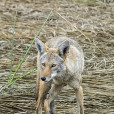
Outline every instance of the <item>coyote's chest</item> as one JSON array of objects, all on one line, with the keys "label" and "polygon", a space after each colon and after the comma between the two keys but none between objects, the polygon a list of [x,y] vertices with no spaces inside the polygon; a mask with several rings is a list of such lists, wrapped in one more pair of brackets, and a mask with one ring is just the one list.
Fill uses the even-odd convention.
[{"label": "coyote's chest", "polygon": [[73,75],[70,74],[66,72],[60,76],[56,76],[53,80],[54,84],[67,84],[73,79]]}]

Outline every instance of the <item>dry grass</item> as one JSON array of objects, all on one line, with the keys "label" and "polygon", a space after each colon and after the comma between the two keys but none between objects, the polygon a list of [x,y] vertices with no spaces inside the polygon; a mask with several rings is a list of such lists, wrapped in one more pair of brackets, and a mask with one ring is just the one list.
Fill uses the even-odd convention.
[{"label": "dry grass", "polygon": [[[89,2],[83,3],[78,3],[73,0],[54,1],[54,0],[48,1],[50,0],[44,1],[30,0],[22,1],[14,0],[12,1],[2,0],[0,4],[0,64],[0,87],[8,81],[10,68],[11,48],[11,44],[13,29],[14,16],[16,11],[18,12],[15,30],[14,49],[13,72],[16,70],[17,66],[22,59],[27,49],[34,38],[37,32],[40,28],[50,11],[53,9],[53,15],[46,26],[41,34],[39,39],[45,42],[49,39],[58,36],[66,36],[71,38],[77,41],[83,48],[85,56],[85,69],[83,73],[83,84],[85,100],[85,114],[92,114],[105,113],[112,114],[113,110],[113,96],[114,92],[113,92],[114,60],[114,19],[113,21],[114,15],[113,11],[114,3],[103,3],[96,0],[98,4],[88,3]],[[24,81],[20,81],[12,86],[12,90],[10,89],[6,91],[0,102],[2,108],[0,108],[0,112],[5,113],[6,109],[12,113],[17,112],[33,112],[35,103],[33,100],[35,84],[35,77],[36,73],[34,73],[33,76],[25,78]],[[61,96],[57,99],[57,103],[56,107],[57,111],[65,114],[69,112],[73,113],[75,109],[74,106],[76,105],[75,100],[73,101],[72,97],[75,98],[73,92],[70,88],[65,88],[62,93]],[[21,75],[31,69],[33,69],[36,65],[36,57],[37,51],[34,44],[32,49],[30,50],[29,55],[26,60],[23,64],[18,74]],[[14,102],[8,100],[13,99],[10,95],[13,93],[15,93],[14,99],[19,98],[24,100],[18,103],[14,100]],[[12,108],[8,108],[7,104],[8,105],[12,103]],[[28,94],[33,96],[26,97],[24,96]],[[68,89],[71,94],[67,94]],[[15,109],[15,105],[17,105],[17,110]],[[20,98],[20,94],[23,96]],[[6,97],[7,94],[9,97]]]}]

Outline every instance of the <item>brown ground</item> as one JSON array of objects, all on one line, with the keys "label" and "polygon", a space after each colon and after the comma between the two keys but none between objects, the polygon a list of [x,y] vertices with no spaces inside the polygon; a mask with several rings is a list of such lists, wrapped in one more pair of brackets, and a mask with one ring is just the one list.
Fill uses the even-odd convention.
[{"label": "brown ground", "polygon": [[[71,38],[75,40],[83,47],[85,58],[85,69],[83,73],[83,84],[84,96],[85,114],[114,114],[114,80],[114,38],[114,3],[107,3],[99,2],[95,3],[91,2],[75,2],[75,0],[63,0],[59,1],[49,0],[44,0],[41,2],[37,2],[40,0],[1,0],[0,5],[0,84],[1,88],[9,79],[10,66],[11,52],[11,40],[12,40],[14,17],[17,11],[18,13],[16,23],[14,45],[13,73],[15,71],[19,63],[22,59],[26,51],[29,46],[43,23],[51,10],[53,10],[53,14],[52,16],[41,33],[39,39],[45,42],[49,39],[58,36],[66,36]],[[36,72],[31,75],[24,78],[15,83],[9,88],[4,91],[0,96],[0,114],[26,113],[28,114],[35,113],[35,100],[34,96]],[[75,114],[77,110],[76,105],[76,101],[74,92],[70,87],[65,87],[60,96],[56,100],[55,106],[56,108],[57,114]],[[21,68],[15,77],[16,78],[35,68],[36,66],[36,59],[37,51],[34,44],[28,55]]]}]

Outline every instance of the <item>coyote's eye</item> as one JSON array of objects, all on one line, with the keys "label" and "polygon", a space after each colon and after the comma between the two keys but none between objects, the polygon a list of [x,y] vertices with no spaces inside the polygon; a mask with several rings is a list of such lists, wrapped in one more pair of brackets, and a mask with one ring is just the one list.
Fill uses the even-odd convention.
[{"label": "coyote's eye", "polygon": [[45,67],[45,63],[41,63],[43,64],[41,65]]},{"label": "coyote's eye", "polygon": [[56,64],[52,64],[51,68],[54,67],[56,67]]}]

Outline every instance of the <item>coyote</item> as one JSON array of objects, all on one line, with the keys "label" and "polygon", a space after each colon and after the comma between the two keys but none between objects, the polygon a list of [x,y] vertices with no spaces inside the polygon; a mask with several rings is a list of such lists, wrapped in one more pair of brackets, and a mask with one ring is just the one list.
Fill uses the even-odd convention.
[{"label": "coyote", "polygon": [[[36,96],[37,103],[36,106],[36,113],[38,114],[42,114],[42,106],[44,102],[44,109],[46,114],[55,114],[54,105],[54,100],[60,92],[61,89],[66,85],[68,85],[74,89],[76,94],[79,112],[79,114],[84,114],[83,99],[83,91],[81,85],[82,79],[81,74],[83,70],[84,66],[84,57],[82,49],[79,44],[75,41],[69,38],[63,37],[57,37],[59,38],[55,38],[51,39],[47,42],[45,44],[39,40],[36,40],[36,46],[38,50],[37,63],[38,70],[37,73],[37,77]],[[50,96],[46,97],[48,93],[49,91],[49,95]]]}]

